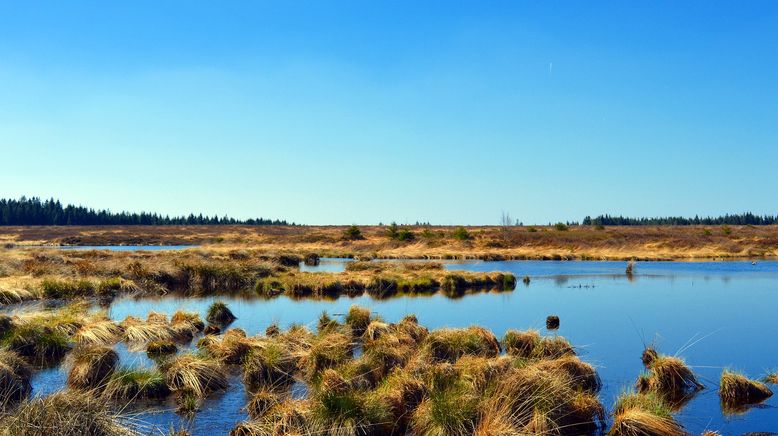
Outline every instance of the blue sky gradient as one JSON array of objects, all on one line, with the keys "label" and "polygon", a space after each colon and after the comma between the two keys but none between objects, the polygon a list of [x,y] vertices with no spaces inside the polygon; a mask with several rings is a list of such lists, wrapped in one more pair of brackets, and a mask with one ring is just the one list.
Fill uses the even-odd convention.
[{"label": "blue sky gradient", "polygon": [[322,224],[432,221],[439,224],[496,224],[503,210],[528,224],[572,220],[602,213],[633,215],[703,215],[733,212],[778,213],[778,1],[725,2],[454,2],[323,2],[56,1],[0,2],[0,197],[35,195],[102,208],[182,214],[192,211],[245,218],[259,216]]}]

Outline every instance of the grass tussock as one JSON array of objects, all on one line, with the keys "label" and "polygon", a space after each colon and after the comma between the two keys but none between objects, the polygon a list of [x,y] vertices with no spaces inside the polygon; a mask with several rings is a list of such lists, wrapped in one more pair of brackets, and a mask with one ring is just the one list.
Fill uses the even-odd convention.
[{"label": "grass tussock", "polygon": [[637,387],[639,392],[656,392],[671,403],[681,403],[704,387],[681,358],[644,352],[644,361],[648,361],[648,373],[638,379]]},{"label": "grass tussock", "polygon": [[487,357],[496,357],[501,351],[499,343],[494,335],[489,331],[481,327],[475,326],[462,329],[441,329],[430,333],[426,338],[422,346],[424,350],[433,360],[453,362],[463,356],[468,355]]},{"label": "grass tussock", "polygon": [[173,354],[177,353],[178,349],[176,345],[171,341],[151,341],[147,346],[146,351],[149,356],[161,356]]},{"label": "grass tussock", "polygon": [[143,344],[155,341],[172,341],[174,338],[174,333],[168,324],[156,321],[152,318],[151,322],[142,320],[129,316],[120,324],[124,331],[124,339],[128,342],[138,344]]},{"label": "grass tussock", "polygon": [[221,301],[216,301],[209,306],[207,313],[206,320],[211,323],[223,326],[227,325],[234,321],[237,318],[235,316],[225,303]]},{"label": "grass tussock", "polygon": [[6,345],[9,349],[17,353],[25,358],[30,362],[37,365],[47,365],[59,362],[71,348],[69,337],[63,331],[44,325],[39,325],[31,323],[18,325],[2,339],[2,343]]},{"label": "grass tussock", "polygon": [[165,377],[162,373],[155,369],[135,368],[119,368],[113,372],[106,382],[102,394],[106,398],[120,402],[133,401],[137,399],[161,399],[166,397],[170,394],[170,390],[167,385]]},{"label": "grass tussock", "polygon": [[687,436],[682,426],[672,417],[670,408],[660,396],[653,392],[645,393],[628,392],[621,395],[614,406],[613,417],[613,423],[608,433],[609,436]]},{"label": "grass tussock", "polygon": [[124,331],[121,326],[110,320],[100,320],[81,327],[74,335],[75,342],[85,345],[109,345],[118,342],[122,337]]},{"label": "grass tussock", "polygon": [[360,336],[364,333],[371,321],[371,313],[369,309],[355,305],[352,305],[349,310],[345,318],[345,323],[352,328],[354,336]]},{"label": "grass tussock", "polygon": [[250,418],[255,420],[260,418],[267,414],[271,409],[279,405],[284,400],[278,392],[271,389],[264,388],[255,392],[246,407],[246,410]]},{"label": "grass tussock", "polygon": [[217,390],[225,389],[228,385],[226,372],[219,362],[206,357],[190,353],[180,355],[166,362],[162,366],[162,370],[165,374],[167,384],[172,391],[181,392],[190,392],[199,398],[203,398],[210,392]]},{"label": "grass tussock", "polygon": [[71,391],[61,391],[45,397],[36,397],[22,403],[12,412],[0,421],[0,435],[38,435],[42,434],[57,436],[83,435],[122,436],[139,434],[132,429],[121,424],[108,408],[107,404],[100,398],[89,392]]},{"label": "grass tussock", "polygon": [[68,358],[68,365],[70,368],[67,382],[69,387],[80,389],[92,389],[102,387],[103,384],[114,371],[118,363],[119,356],[112,348],[104,346],[88,345],[90,346],[78,346],[71,352]]},{"label": "grass tussock", "polygon": [[238,364],[242,363],[245,357],[249,352],[253,340],[247,337],[245,331],[238,328],[227,330],[220,338],[212,336],[208,336],[198,343],[198,347],[204,350],[211,356],[223,363],[228,364]]},{"label": "grass tussock", "polygon": [[287,386],[294,381],[294,375],[298,369],[296,357],[285,343],[275,340],[268,340],[253,345],[243,361],[243,382],[250,387],[268,387]]},{"label": "grass tussock", "polygon": [[0,349],[0,412],[14,405],[28,397],[32,390],[31,382],[32,372],[26,361],[14,352],[6,349]]},{"label": "grass tussock", "polygon": [[541,337],[537,331],[533,330],[524,331],[508,330],[502,340],[502,344],[508,354],[517,357],[527,359],[555,359],[567,356],[574,356],[575,352],[571,344],[564,338],[560,336]]},{"label": "grass tussock", "polygon": [[772,396],[772,392],[767,386],[760,382],[748,378],[741,374],[728,370],[724,370],[721,376],[719,394],[721,402],[722,408],[726,413],[741,413],[746,410],[749,405],[758,404]]}]

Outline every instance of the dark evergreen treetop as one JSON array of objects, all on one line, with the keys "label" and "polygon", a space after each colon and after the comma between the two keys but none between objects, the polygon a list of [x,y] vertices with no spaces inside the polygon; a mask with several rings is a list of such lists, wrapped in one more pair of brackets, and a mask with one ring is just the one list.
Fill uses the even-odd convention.
[{"label": "dark evergreen treetop", "polygon": [[222,225],[233,224],[256,225],[290,225],[286,220],[275,220],[260,218],[243,220],[239,220],[225,216],[221,218],[190,214],[189,216],[171,217],[148,212],[134,213],[124,212],[114,213],[108,210],[96,210],[80,206],[67,205],[63,207],[60,201],[52,199],[43,201],[35,197],[30,198],[22,197],[18,199],[0,199],[0,225],[19,225],[23,226],[34,225]]},{"label": "dark evergreen treetop", "polygon": [[617,216],[601,215],[594,218],[587,216],[582,222],[583,225],[614,225],[629,226],[652,225],[763,225],[778,224],[778,216],[771,216],[767,215],[761,216],[747,212],[739,214],[728,214],[716,217],[703,217],[695,216],[694,218],[682,217],[668,217],[640,218]]}]

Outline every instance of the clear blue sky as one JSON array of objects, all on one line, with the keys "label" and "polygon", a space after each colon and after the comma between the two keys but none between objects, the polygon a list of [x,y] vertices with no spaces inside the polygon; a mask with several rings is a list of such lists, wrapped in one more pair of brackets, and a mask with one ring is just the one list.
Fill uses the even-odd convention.
[{"label": "clear blue sky", "polygon": [[502,210],[529,224],[576,219],[605,212],[632,215],[700,215],[734,212],[778,213],[778,2],[772,1],[540,2],[208,1],[0,1],[0,197],[32,195],[114,210],[143,210],[174,214],[193,212],[283,218],[303,223],[358,223],[430,221],[441,224],[497,224]]}]

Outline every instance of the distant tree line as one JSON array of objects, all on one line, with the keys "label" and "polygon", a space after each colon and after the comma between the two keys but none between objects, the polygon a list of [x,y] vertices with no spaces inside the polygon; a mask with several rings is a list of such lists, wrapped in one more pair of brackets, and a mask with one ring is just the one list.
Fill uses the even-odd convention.
[{"label": "distant tree line", "polygon": [[600,225],[605,226],[610,225],[629,226],[652,225],[764,225],[778,224],[778,216],[772,216],[768,215],[760,216],[747,212],[740,214],[728,214],[716,217],[702,217],[696,216],[692,218],[684,217],[667,217],[639,218],[618,216],[602,215],[593,218],[589,216],[585,217],[582,222],[583,225]]},{"label": "distant tree line", "polygon": [[173,217],[144,212],[138,213],[121,212],[115,213],[105,210],[96,210],[80,206],[69,205],[64,206],[57,200],[51,199],[43,201],[35,197],[30,198],[22,197],[18,199],[0,199],[0,225],[20,225],[24,226],[37,225],[226,225],[231,224],[254,225],[290,225],[286,220],[274,220],[261,218],[242,220],[227,217],[207,216],[191,214],[187,216]]}]

